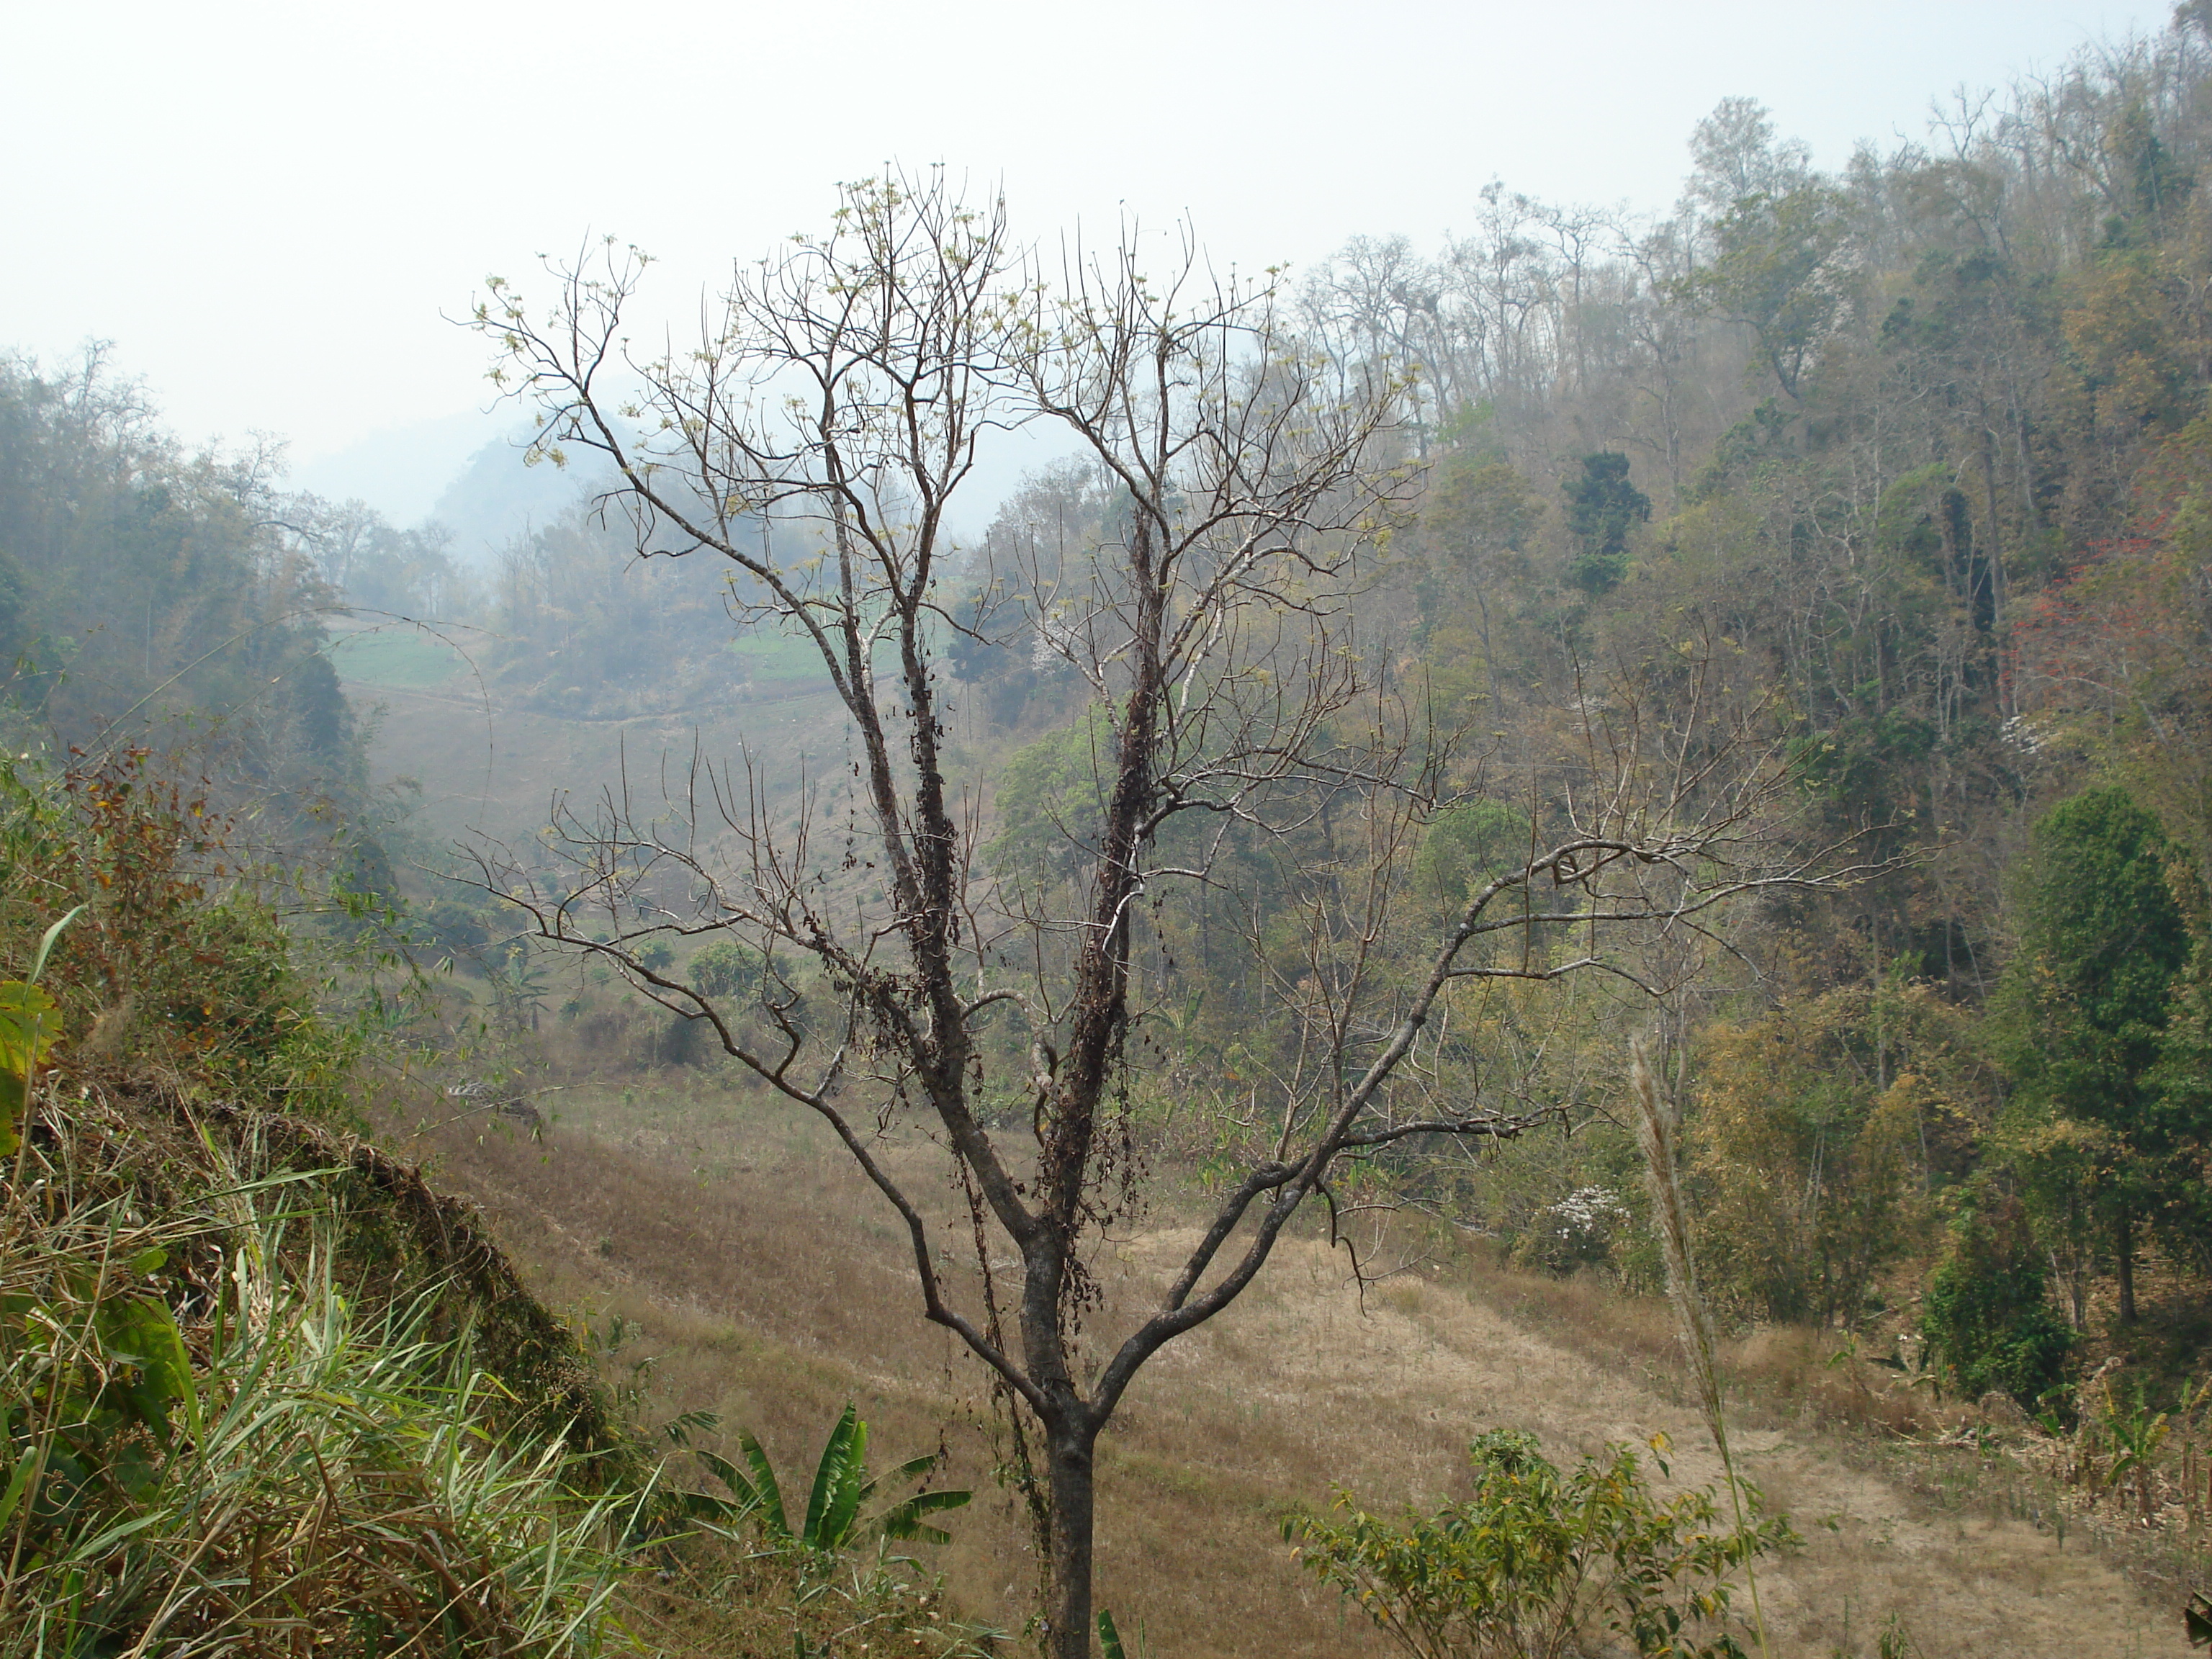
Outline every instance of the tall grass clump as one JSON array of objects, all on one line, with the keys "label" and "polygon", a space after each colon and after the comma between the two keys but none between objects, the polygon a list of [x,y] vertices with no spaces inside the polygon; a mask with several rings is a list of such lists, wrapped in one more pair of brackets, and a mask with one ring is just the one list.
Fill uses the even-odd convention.
[{"label": "tall grass clump", "polygon": [[[361,1651],[537,1656],[594,1654],[620,1637],[609,1610],[626,1569],[623,1548],[651,1489],[584,1494],[574,1477],[581,1458],[556,1435],[497,1431],[499,1385],[472,1361],[468,1340],[425,1335],[435,1297],[359,1306],[334,1276],[340,1227],[328,1196],[311,1176],[204,1179],[195,1201],[149,1206],[138,1188],[99,1179],[106,1168],[64,1123],[49,1097],[0,1205],[0,1656],[281,1655],[338,1643]],[[211,1147],[205,1177],[224,1172]]]},{"label": "tall grass clump", "polygon": [[[1712,1322],[1697,1281],[1678,1152],[1679,1127],[1662,1101],[1642,1040],[1631,1039],[1629,1077],[1654,1225],[1666,1266],[1668,1291],[1676,1313],[1704,1417],[1721,1461],[1737,1528],[1745,1528],[1744,1483],[1736,1470],[1729,1446]],[[1747,1558],[1745,1567],[1757,1638],[1762,1656],[1771,1655],[1754,1569]]]}]

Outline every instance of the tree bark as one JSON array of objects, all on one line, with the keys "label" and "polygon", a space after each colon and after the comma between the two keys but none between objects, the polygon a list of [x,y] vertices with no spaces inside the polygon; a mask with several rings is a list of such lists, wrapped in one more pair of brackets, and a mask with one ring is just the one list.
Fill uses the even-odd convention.
[{"label": "tree bark", "polygon": [[1093,1618],[1092,1577],[1095,1429],[1086,1424],[1048,1428],[1048,1436],[1051,1503],[1050,1550],[1051,1582],[1047,1650],[1054,1659],[1089,1659]]}]

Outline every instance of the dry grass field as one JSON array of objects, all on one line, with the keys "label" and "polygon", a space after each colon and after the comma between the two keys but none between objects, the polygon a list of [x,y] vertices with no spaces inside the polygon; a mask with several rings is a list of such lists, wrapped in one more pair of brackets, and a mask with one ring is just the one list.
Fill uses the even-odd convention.
[{"label": "dry grass field", "polygon": [[379,715],[373,754],[380,775],[410,775],[422,787],[417,829],[436,840],[480,830],[499,836],[526,835],[541,823],[556,786],[582,802],[624,779],[656,799],[665,768],[672,766],[678,781],[697,742],[701,752],[719,764],[748,751],[776,763],[778,775],[796,775],[806,760],[836,762],[816,736],[824,726],[827,697],[796,698],[769,712],[752,703],[700,717],[654,714],[591,720],[493,706],[471,678],[460,674],[430,688],[395,686],[349,688]]},{"label": "dry grass field", "polygon": [[[1304,1238],[1226,1317],[1170,1348],[1140,1379],[1102,1451],[1101,1601],[1160,1656],[1356,1655],[1385,1650],[1364,1622],[1299,1577],[1279,1527],[1291,1505],[1327,1503],[1332,1480],[1352,1487],[1370,1509],[1437,1501],[1453,1492],[1469,1435],[1495,1425],[1534,1430],[1556,1458],[1666,1433],[1676,1478],[1705,1483],[1717,1474],[1695,1415],[1674,1389],[1662,1310],[1553,1280],[1524,1280],[1455,1255],[1356,1297],[1338,1256]],[[954,1481],[978,1490],[939,1565],[969,1614],[1018,1626],[1034,1567],[1013,1500],[990,1479],[998,1455],[978,1367],[918,1317],[900,1248],[877,1198],[824,1151],[808,1123],[748,1098],[641,1089],[569,1094],[544,1142],[453,1124],[418,1140],[447,1183],[478,1199],[550,1301],[629,1332],[609,1365],[640,1387],[647,1421],[692,1408],[718,1412],[726,1439],[749,1425],[797,1476],[846,1398],[858,1400],[884,1461],[943,1443]],[[1761,1422],[1754,1411],[1742,1436],[1751,1471],[1808,1541],[1761,1578],[1780,1653],[1870,1655],[1894,1624],[1927,1656],[2160,1655],[2186,1652],[2175,1609],[2142,1597],[2105,1555],[2023,1521],[1919,1498],[1801,1415]],[[1166,1213],[1113,1245],[1097,1266],[1110,1294],[1098,1325],[1110,1337],[1121,1297],[1182,1241],[1179,1218]],[[1737,1365],[1787,1371],[1789,1354],[1738,1351]]]},{"label": "dry grass field", "polygon": [[[802,776],[835,775],[845,762],[835,697],[811,674],[793,672],[792,641],[755,640],[729,653],[727,686],[709,688],[678,712],[583,717],[519,706],[482,678],[489,648],[478,629],[454,628],[457,646],[405,631],[348,635],[335,659],[355,706],[372,714],[371,764],[380,778],[410,778],[421,787],[415,828],[434,842],[480,830],[501,836],[533,834],[556,787],[580,802],[626,781],[647,799],[656,799],[665,777],[679,785],[695,752],[719,766],[750,757],[772,790],[790,789]],[[978,739],[980,716],[969,709],[955,716],[950,737],[955,744]]]}]

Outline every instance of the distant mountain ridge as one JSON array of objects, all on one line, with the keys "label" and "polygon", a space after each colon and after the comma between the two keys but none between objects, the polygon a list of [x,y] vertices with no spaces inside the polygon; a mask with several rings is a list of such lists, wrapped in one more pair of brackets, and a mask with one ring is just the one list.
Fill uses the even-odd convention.
[{"label": "distant mountain ridge", "polygon": [[462,412],[374,434],[344,449],[294,468],[290,483],[331,501],[361,501],[397,526],[440,526],[452,535],[447,550],[460,566],[480,572],[489,569],[503,547],[554,520],[586,492],[581,473],[525,465],[522,445],[527,428],[509,410]]}]

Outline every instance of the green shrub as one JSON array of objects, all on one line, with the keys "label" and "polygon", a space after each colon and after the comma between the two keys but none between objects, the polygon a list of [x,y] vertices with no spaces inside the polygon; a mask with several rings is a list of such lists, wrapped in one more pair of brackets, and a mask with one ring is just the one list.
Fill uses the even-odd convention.
[{"label": "green shrub", "polygon": [[0,758],[0,860],[11,876],[0,899],[0,976],[26,969],[45,932],[66,914],[79,913],[55,945],[42,979],[68,1034],[56,1060],[75,1074],[129,1075],[292,1111],[333,1109],[363,1033],[324,1017],[318,1006],[320,986],[301,969],[294,941],[232,844],[234,830],[200,798],[155,772],[147,751],[134,749],[96,764],[80,761],[58,776]]},{"label": "green shrub", "polygon": [[1480,885],[1505,871],[1516,868],[1528,856],[1533,834],[1528,814],[1512,805],[1491,799],[1476,799],[1449,806],[1438,812],[1426,828],[1414,860],[1413,875],[1419,891],[1449,909],[1461,908]]},{"label": "green shrub", "polygon": [[1959,1391],[1974,1399],[1999,1389],[2030,1408],[2062,1382],[2065,1363],[2078,1340],[2045,1295],[2045,1267],[2016,1206],[2007,1205],[1987,1212],[1968,1211],[1954,1226],[1949,1249],[1932,1276],[1923,1305],[1922,1334],[1929,1343],[1931,1360],[1943,1367]]},{"label": "green shrub", "polygon": [[690,983],[703,995],[714,1000],[734,999],[752,994],[760,984],[763,974],[762,955],[750,945],[736,939],[720,939],[704,945],[690,961],[686,976]]},{"label": "green shrub", "polygon": [[1504,1429],[1480,1435],[1469,1447],[1474,1495],[1428,1516],[1409,1510],[1395,1521],[1364,1513],[1340,1488],[1332,1516],[1297,1514],[1284,1525],[1308,1569],[1356,1601],[1397,1644],[1419,1659],[1565,1659],[1608,1632],[1643,1656],[1741,1656],[1741,1648],[1725,1629],[1733,1575],[1759,1555],[1797,1541],[1784,1518],[1761,1519],[1757,1490],[1745,1488],[1747,1519],[1738,1529],[1721,1530],[1711,1489],[1686,1492],[1663,1504],[1650,1492],[1635,1451],[1616,1444],[1601,1458],[1586,1457],[1567,1475],[1542,1456],[1534,1437]]},{"label": "green shrub", "polygon": [[416,908],[412,916],[426,942],[433,947],[455,956],[475,957],[496,934],[503,932],[506,920],[489,904],[441,896]]}]

